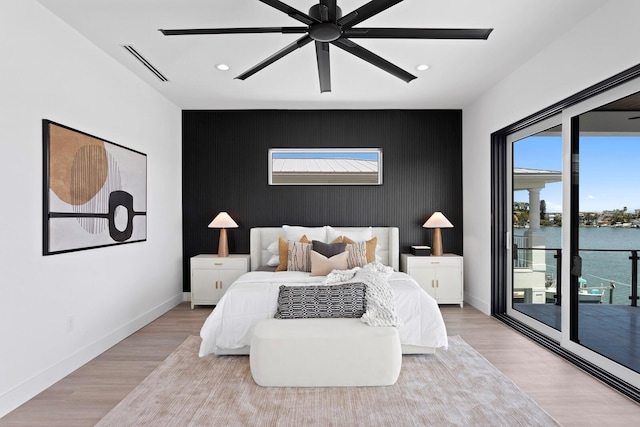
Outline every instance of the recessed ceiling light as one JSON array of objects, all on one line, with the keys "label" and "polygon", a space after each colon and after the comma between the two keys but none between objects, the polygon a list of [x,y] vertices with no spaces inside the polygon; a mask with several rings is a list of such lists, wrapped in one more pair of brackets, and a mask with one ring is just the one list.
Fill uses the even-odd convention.
[{"label": "recessed ceiling light", "polygon": [[417,65],[416,68],[419,71],[425,71],[429,69],[430,67],[429,65],[423,64],[419,64],[421,65]]},{"label": "recessed ceiling light", "polygon": [[217,64],[216,67],[218,70],[223,71],[227,71],[231,68],[226,64]]}]

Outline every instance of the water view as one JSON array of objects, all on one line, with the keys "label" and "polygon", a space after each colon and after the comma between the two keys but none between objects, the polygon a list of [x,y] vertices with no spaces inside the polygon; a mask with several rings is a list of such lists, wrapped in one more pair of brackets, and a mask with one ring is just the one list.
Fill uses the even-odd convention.
[{"label": "water view", "polygon": [[[640,250],[640,229],[636,228],[606,227],[580,227],[579,232],[579,244],[583,261],[582,270],[582,278],[587,281],[583,284],[588,288],[597,287],[605,288],[602,303],[609,303],[609,292],[610,283],[614,282],[613,304],[630,305],[629,297],[631,293],[631,250]],[[546,249],[561,249],[561,227],[547,227],[541,226],[541,231],[545,233]],[[546,272],[552,275],[554,280],[557,276],[556,260],[554,259],[555,251],[547,250],[546,255]],[[524,235],[526,229],[514,229],[514,235]],[[602,251],[602,249],[625,250],[621,252]],[[585,249],[597,249],[600,251],[589,251]]]}]

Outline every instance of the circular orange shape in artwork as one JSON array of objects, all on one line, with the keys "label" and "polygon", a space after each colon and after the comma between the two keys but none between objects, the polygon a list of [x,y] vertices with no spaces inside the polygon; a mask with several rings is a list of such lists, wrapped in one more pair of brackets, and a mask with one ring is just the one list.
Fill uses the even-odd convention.
[{"label": "circular orange shape in artwork", "polygon": [[107,154],[103,142],[93,137],[75,132],[59,126],[51,125],[49,131],[49,154],[50,179],[49,188],[63,201],[72,205],[81,205],[86,203],[94,197],[103,186],[107,178],[108,170]]}]

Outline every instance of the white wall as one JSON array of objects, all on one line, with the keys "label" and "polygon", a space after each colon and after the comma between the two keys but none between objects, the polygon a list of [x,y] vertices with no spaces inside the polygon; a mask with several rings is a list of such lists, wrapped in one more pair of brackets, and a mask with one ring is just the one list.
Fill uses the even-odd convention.
[{"label": "white wall", "polygon": [[[177,304],[182,300],[181,224],[181,111],[33,0],[3,0],[0,10],[0,369],[0,417],[4,414]],[[42,257],[42,124],[43,117],[148,154],[147,242]]]},{"label": "white wall", "polygon": [[486,313],[490,314],[491,276],[491,203],[490,134],[603,80],[640,63],[640,52],[637,45],[640,38],[640,25],[636,22],[640,12],[640,2],[636,0],[613,0],[592,14],[552,44],[464,109],[463,118],[463,177],[465,281],[465,301]]}]

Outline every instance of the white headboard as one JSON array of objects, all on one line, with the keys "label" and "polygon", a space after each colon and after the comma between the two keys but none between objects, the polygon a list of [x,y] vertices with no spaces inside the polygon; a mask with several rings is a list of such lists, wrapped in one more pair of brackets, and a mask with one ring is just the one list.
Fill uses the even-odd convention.
[{"label": "white headboard", "polygon": [[[251,270],[255,270],[261,266],[266,265],[271,255],[267,249],[269,245],[278,240],[279,236],[285,236],[282,227],[260,227],[251,229],[250,238]],[[399,271],[399,229],[396,227],[372,227],[372,234],[376,237],[379,248],[376,252],[376,256],[381,258],[380,262],[386,265],[391,266],[394,270]],[[355,232],[364,230],[368,227],[338,227],[345,232],[351,231]]]}]

